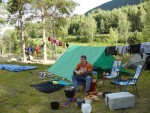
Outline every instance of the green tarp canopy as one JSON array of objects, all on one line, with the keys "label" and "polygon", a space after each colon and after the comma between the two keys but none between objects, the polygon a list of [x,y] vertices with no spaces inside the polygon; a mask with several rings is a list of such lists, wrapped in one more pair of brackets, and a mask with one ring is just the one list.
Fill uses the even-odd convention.
[{"label": "green tarp canopy", "polygon": [[[73,71],[78,63],[80,62],[80,56],[82,55],[86,55],[87,57],[87,61],[91,63],[93,66],[94,67],[98,67],[105,70],[105,69],[108,70],[106,69],[111,69],[112,63],[114,60],[113,56],[111,55],[107,56],[105,55],[105,51],[106,47],[99,47],[83,46],[72,46],[70,47],[69,47],[61,57],[48,69],[48,72],[52,73],[58,76],[65,78],[69,80],[71,80],[71,77],[73,73]],[[121,69],[122,72],[128,72],[122,68]]]}]

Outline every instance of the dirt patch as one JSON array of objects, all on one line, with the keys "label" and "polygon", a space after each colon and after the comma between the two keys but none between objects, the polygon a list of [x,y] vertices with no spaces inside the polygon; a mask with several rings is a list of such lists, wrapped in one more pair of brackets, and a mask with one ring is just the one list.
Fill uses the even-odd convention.
[{"label": "dirt patch", "polygon": [[[51,65],[51,64],[54,64],[56,60],[56,59],[50,59],[50,60],[44,61],[43,59],[33,59],[33,60],[27,60],[27,61],[23,61],[21,60],[21,57],[15,57],[15,55],[0,55],[0,62],[12,62],[12,59],[16,59],[15,62],[20,62],[20,63],[29,63],[29,64],[44,64],[44,65]],[[22,59],[23,59],[23,58]],[[14,61],[14,60],[13,61]]]}]

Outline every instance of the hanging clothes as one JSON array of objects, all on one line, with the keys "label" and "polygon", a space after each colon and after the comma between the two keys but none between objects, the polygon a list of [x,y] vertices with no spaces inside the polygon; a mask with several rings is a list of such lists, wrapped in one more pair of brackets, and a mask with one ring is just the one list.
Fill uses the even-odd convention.
[{"label": "hanging clothes", "polygon": [[35,50],[37,54],[40,54],[40,46],[36,46]]},{"label": "hanging clothes", "polygon": [[59,42],[59,46],[62,46],[62,42],[60,40]]},{"label": "hanging clothes", "polygon": [[110,48],[108,47],[106,47],[105,51],[105,55],[108,56],[110,55]]},{"label": "hanging clothes", "polygon": [[54,38],[53,43],[56,44],[56,39],[55,40]]},{"label": "hanging clothes", "polygon": [[123,46],[122,49],[122,50],[121,54],[125,54],[127,51],[127,46]]},{"label": "hanging clothes", "polygon": [[116,49],[119,55],[122,55],[122,50],[123,46],[116,46]]},{"label": "hanging clothes", "polygon": [[141,49],[143,49],[144,53],[150,53],[150,42],[146,42],[141,44]]},{"label": "hanging clothes", "polygon": [[54,44],[53,39],[51,39],[51,44],[53,47]]},{"label": "hanging clothes", "polygon": [[48,37],[48,41],[51,41],[51,39],[52,38]]},{"label": "hanging clothes", "polygon": [[56,40],[56,45],[59,46],[59,40]]},{"label": "hanging clothes", "polygon": [[140,53],[141,44],[133,44],[135,45],[130,45],[129,51],[131,55],[132,54]]},{"label": "hanging clothes", "polygon": [[113,55],[117,55],[116,46],[111,46],[110,48],[109,46],[110,54]]}]

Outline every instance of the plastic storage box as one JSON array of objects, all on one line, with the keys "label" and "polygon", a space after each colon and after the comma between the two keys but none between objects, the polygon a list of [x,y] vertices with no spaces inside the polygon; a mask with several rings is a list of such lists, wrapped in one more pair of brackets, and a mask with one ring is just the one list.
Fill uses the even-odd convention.
[{"label": "plastic storage box", "polygon": [[119,93],[114,93],[106,94],[105,98],[106,106],[107,106],[111,109],[109,110],[119,109],[133,107],[135,106],[135,96],[134,95],[129,93],[130,92],[117,92]]}]

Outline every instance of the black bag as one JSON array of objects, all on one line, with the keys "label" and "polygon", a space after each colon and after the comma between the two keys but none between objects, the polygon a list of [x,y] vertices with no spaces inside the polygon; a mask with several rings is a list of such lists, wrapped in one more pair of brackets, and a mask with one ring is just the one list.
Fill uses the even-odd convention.
[{"label": "black bag", "polygon": [[104,99],[105,97],[105,95],[113,92],[103,92],[102,96],[103,96]]}]

